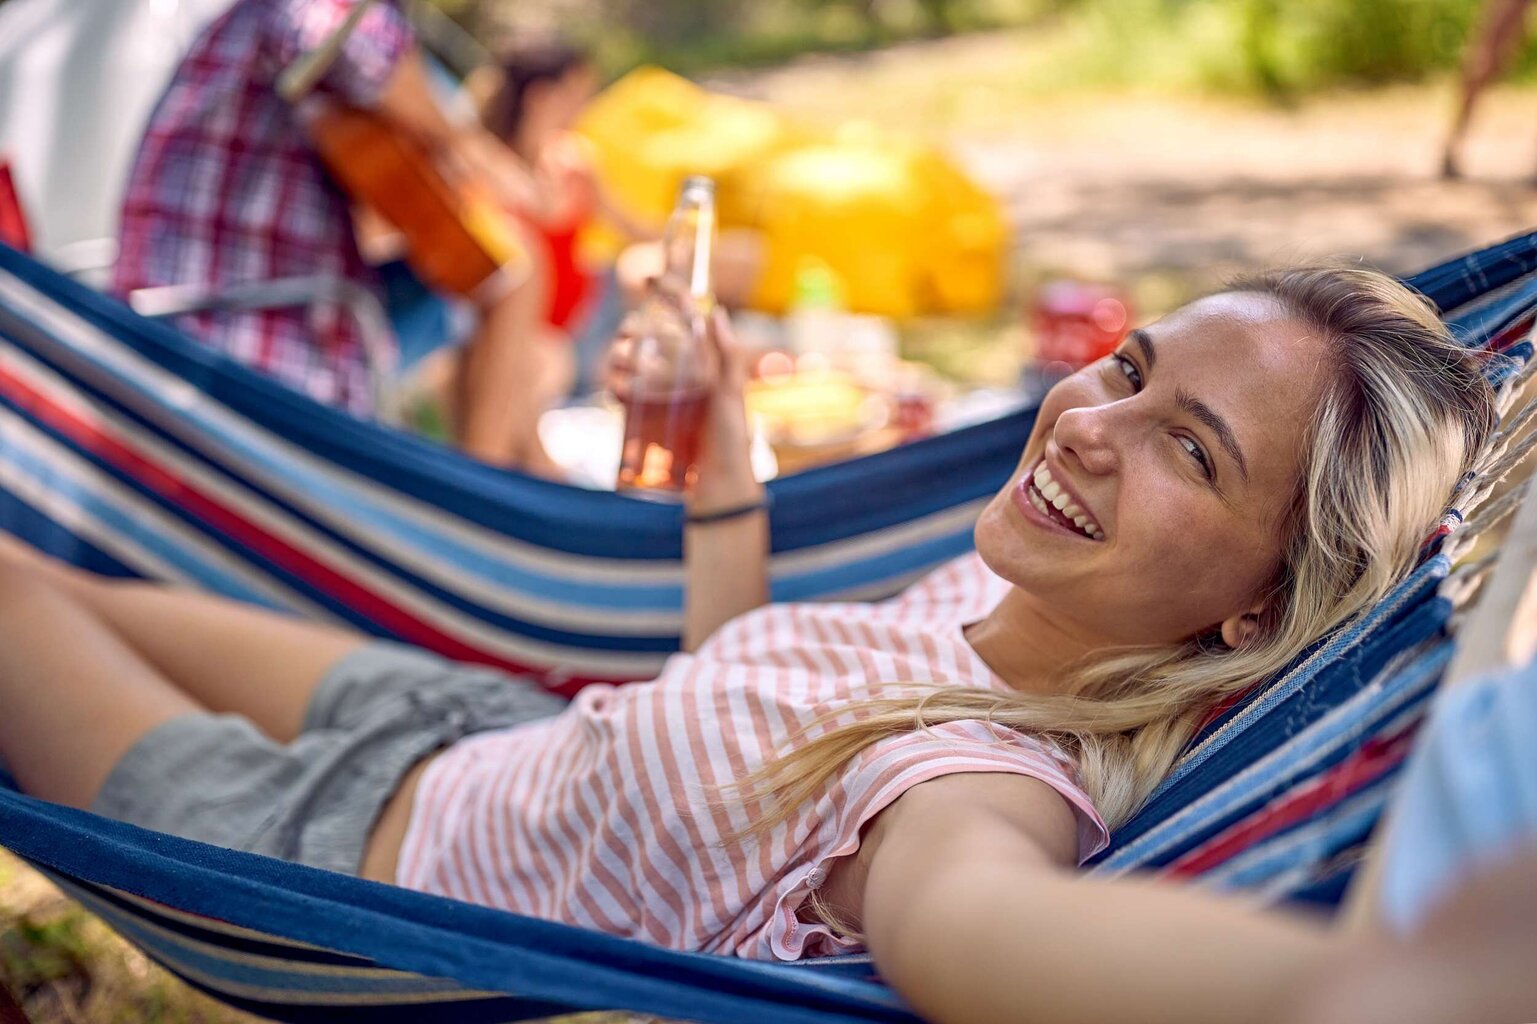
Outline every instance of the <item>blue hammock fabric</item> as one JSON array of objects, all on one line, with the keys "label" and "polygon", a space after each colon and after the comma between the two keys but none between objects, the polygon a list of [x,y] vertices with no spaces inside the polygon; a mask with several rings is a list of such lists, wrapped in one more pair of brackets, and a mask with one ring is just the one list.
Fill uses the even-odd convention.
[{"label": "blue hammock fabric", "polygon": [[[249,601],[299,610],[465,658],[534,671],[552,688],[647,675],[675,645],[682,588],[678,511],[493,471],[411,437],[342,417],[249,373],[7,249],[0,252],[0,526],[58,555],[96,570],[181,580]],[[224,1001],[282,1021],[505,1021],[565,1011],[621,1008],[698,1021],[838,1021],[911,1019],[861,957],[814,965],[777,965],[685,954],[167,837],[0,791],[0,837],[178,975]],[[1448,653],[1448,603],[1435,592],[1450,565],[1435,554],[1368,617],[1327,641],[1208,725],[1146,809],[1117,834],[1095,871],[1149,869],[1282,899],[1336,899],[1358,845],[1374,823]],[[1024,414],[773,483],[774,598],[881,597],[969,545],[971,520],[1014,465],[1034,414]],[[1537,299],[1537,233],[1452,261],[1409,279],[1442,308],[1465,343],[1504,350],[1489,372],[1504,376],[1532,355],[1524,340]]]},{"label": "blue hammock fabric", "polygon": [[[374,635],[402,639],[452,657],[528,672],[563,694],[586,682],[652,678],[679,643],[682,601],[681,514],[679,508],[554,484],[491,468],[421,438],[350,418],[261,377],[10,250],[0,248],[0,334],[7,344],[0,368],[0,420],[8,434],[0,523],[62,558],[100,571],[171,579],[240,599],[343,622]],[[772,482],[772,592],[775,600],[866,599],[888,596],[943,561],[970,549],[970,525],[995,486],[1012,467],[1033,416],[1020,414],[893,452]]]}]

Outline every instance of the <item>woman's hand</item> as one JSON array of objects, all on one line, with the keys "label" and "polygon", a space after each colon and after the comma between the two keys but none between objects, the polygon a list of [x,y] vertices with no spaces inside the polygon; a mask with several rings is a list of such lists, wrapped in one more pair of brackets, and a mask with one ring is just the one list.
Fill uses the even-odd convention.
[{"label": "woman's hand", "polygon": [[725,310],[717,305],[711,312],[707,324],[706,341],[713,349],[716,368],[716,378],[707,407],[701,440],[696,483],[687,500],[691,513],[704,514],[749,503],[760,499],[764,490],[753,474],[750,456],[751,433],[745,405],[745,391],[750,371],[748,355],[737,341]]},{"label": "woman's hand", "polygon": [[[684,534],[685,600],[682,645],[691,652],[726,621],[766,603],[769,593],[767,562],[769,543],[765,510],[751,507],[762,501],[763,489],[752,473],[749,454],[750,433],[745,409],[748,357],[736,340],[724,310],[717,307],[710,310],[702,329],[705,351],[699,354],[707,389],[694,485],[685,498],[690,518],[737,510],[744,514],[687,523]],[[687,333],[674,329],[688,323],[692,299],[675,283],[651,283],[652,301],[626,319],[611,349],[605,375],[610,390],[623,402],[632,392],[637,376],[672,376],[678,369],[667,361],[676,358]],[[648,317],[676,314],[667,324],[648,322]],[[672,309],[657,306],[657,301],[674,304]]]},{"label": "woman's hand", "polygon": [[[751,436],[745,408],[745,392],[750,370],[748,355],[737,342],[725,310],[716,305],[705,319],[703,334],[704,351],[698,355],[704,365],[709,394],[701,430],[695,485],[685,498],[692,512],[703,514],[753,502],[762,496],[762,487],[752,474],[749,451]],[[609,353],[604,375],[608,390],[624,403],[637,376],[666,376],[673,372],[668,362],[679,358],[678,345],[684,340],[681,327],[689,321],[689,298],[680,286],[660,279],[648,284],[651,301],[625,317]],[[662,325],[648,322],[648,318],[659,315],[654,302],[665,302],[676,316],[678,331],[664,330]]]},{"label": "woman's hand", "polygon": [[748,510],[730,517],[687,524],[684,539],[686,588],[683,649],[693,651],[725,622],[767,603],[770,594],[767,564],[770,544],[767,513],[761,506],[764,490],[752,473],[749,451],[750,433],[744,404],[749,360],[734,336],[724,310],[716,306],[711,313],[705,335],[715,357],[716,373],[705,412],[695,483],[685,500],[690,518]]}]

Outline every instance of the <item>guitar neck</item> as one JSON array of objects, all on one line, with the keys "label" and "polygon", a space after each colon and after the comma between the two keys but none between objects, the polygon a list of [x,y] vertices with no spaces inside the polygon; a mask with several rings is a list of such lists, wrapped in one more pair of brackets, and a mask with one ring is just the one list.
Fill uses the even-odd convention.
[{"label": "guitar neck", "polygon": [[316,48],[298,57],[279,74],[275,88],[278,95],[286,102],[293,103],[310,93],[335,61],[346,41],[377,0],[359,0],[338,27]]}]

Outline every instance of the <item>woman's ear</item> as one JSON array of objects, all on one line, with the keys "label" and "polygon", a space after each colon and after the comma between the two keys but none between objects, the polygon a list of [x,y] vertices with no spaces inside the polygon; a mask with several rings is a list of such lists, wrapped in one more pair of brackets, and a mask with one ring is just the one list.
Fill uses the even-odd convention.
[{"label": "woman's ear", "polygon": [[1236,650],[1248,645],[1258,635],[1260,627],[1260,616],[1264,606],[1260,604],[1254,606],[1245,612],[1231,617],[1221,623],[1220,630],[1221,639],[1228,648]]}]

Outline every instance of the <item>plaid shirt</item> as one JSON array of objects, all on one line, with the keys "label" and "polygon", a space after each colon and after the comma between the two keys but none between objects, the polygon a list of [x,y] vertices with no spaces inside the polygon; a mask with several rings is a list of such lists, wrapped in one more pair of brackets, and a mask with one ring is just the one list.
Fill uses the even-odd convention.
[{"label": "plaid shirt", "polygon": [[[291,276],[330,274],[378,287],[375,276],[358,253],[346,198],[325,174],[305,136],[301,114],[274,93],[275,79],[296,57],[317,47],[341,22],[356,0],[240,0],[197,39],[151,117],[129,180],[120,226],[120,253],[112,286],[119,295],[141,288],[184,283],[212,287]],[[340,308],[195,313],[181,318],[183,328],[207,344],[326,403],[364,414],[371,406],[368,370],[357,324]],[[413,38],[400,12],[388,1],[370,9],[318,85],[317,92],[363,108],[372,104]]]}]

